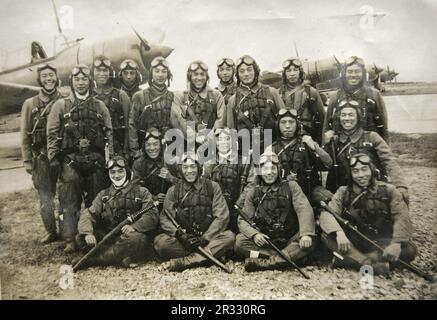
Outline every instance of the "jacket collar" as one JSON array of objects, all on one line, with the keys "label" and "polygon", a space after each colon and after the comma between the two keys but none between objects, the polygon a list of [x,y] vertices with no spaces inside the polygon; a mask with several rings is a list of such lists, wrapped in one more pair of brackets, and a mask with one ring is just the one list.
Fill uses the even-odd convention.
[{"label": "jacket collar", "polygon": [[258,81],[257,84],[251,88],[248,87],[240,83],[238,90],[244,94],[255,93],[259,90],[262,86]]},{"label": "jacket collar", "polygon": [[217,88],[220,92],[224,92],[225,91],[230,87],[232,87],[235,83],[233,80],[231,83],[226,85],[221,82],[218,84]]},{"label": "jacket collar", "polygon": [[349,138],[352,143],[356,143],[361,137],[363,135],[364,131],[362,128],[358,128],[353,134],[349,135],[345,134],[344,130],[340,132],[339,137],[339,141],[342,143],[346,143],[346,142],[348,139]]},{"label": "jacket collar", "polygon": [[47,103],[52,100],[55,100],[60,97],[60,93],[59,90],[57,90],[53,93],[51,95],[47,95],[42,91],[44,90],[40,90],[39,94],[38,92],[38,97],[42,102]]},{"label": "jacket collar", "polygon": [[194,97],[198,96],[203,99],[206,99],[208,95],[208,91],[209,91],[212,89],[207,85],[202,91],[198,93],[192,90],[189,91],[189,95],[192,97]]}]

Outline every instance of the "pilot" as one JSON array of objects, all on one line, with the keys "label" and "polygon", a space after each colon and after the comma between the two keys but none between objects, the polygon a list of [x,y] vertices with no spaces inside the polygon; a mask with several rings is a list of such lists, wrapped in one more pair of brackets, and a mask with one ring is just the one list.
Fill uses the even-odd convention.
[{"label": "pilot", "polygon": [[297,111],[298,119],[302,125],[303,133],[311,136],[320,146],[322,142],[322,131],[325,114],[321,97],[317,90],[311,86],[308,82],[304,80],[305,76],[301,60],[297,58],[292,58],[284,61],[282,65],[282,86],[280,87],[279,92],[284,102],[287,109],[294,109]]},{"label": "pilot", "polygon": [[94,93],[96,98],[104,102],[109,111],[111,117],[113,133],[113,139],[114,153],[121,156],[128,158],[129,154],[129,136],[128,121],[130,109],[130,100],[128,95],[124,91],[114,87],[115,73],[111,65],[111,61],[106,57],[101,54],[94,59],[92,71],[93,76],[96,83],[96,88],[94,88]]},{"label": "pilot", "polygon": [[227,110],[227,126],[231,128],[242,129],[247,129],[254,134],[254,129],[258,129],[260,134],[261,152],[262,153],[264,149],[263,134],[264,129],[272,130],[272,135],[275,124],[275,120],[279,109],[286,108],[277,90],[273,88],[264,85],[259,82],[260,68],[254,59],[247,54],[238,59],[236,66],[236,71],[237,85],[236,94],[229,98]]},{"label": "pilot", "polygon": [[407,204],[409,203],[408,186],[403,176],[403,173],[396,159],[389,146],[378,133],[371,131],[367,131],[362,128],[359,119],[362,119],[359,102],[347,99],[340,101],[338,106],[339,110],[339,128],[333,137],[326,141],[325,147],[334,161],[334,165],[328,173],[326,183],[327,189],[334,193],[341,185],[347,185],[349,176],[349,171],[348,160],[356,153],[367,153],[372,159],[374,164],[378,170],[379,174],[378,178],[394,185],[398,188]]},{"label": "pilot", "polygon": [[138,64],[134,60],[130,59],[125,59],[120,65],[118,77],[121,83],[121,89],[127,93],[130,99],[132,99],[133,95],[137,92],[141,90],[139,86],[142,82],[142,76],[140,72]]},{"label": "pilot", "polygon": [[235,64],[233,60],[229,58],[221,58],[217,63],[217,75],[220,81],[216,89],[220,91],[224,98],[226,105],[230,97],[234,94],[236,90],[235,75]]},{"label": "pilot", "polygon": [[217,90],[211,89],[208,85],[209,80],[208,67],[204,62],[197,60],[190,63],[187,72],[187,82],[188,90],[176,93],[173,102],[171,116],[171,122],[174,128],[180,129],[185,135],[187,132],[187,127],[191,121],[194,125],[194,130],[199,133],[196,137],[196,142],[200,144],[204,143],[208,137],[201,130],[219,128],[223,127],[224,122],[225,103],[222,94]]},{"label": "pilot", "polygon": [[37,67],[37,80],[40,86],[42,87],[38,95],[28,99],[23,104],[21,116],[21,148],[23,161],[26,172],[32,175],[33,184],[38,193],[40,204],[40,211],[44,226],[47,233],[41,241],[44,244],[57,240],[56,226],[54,212],[54,199],[56,191],[56,185],[57,175],[49,170],[49,162],[47,156],[47,117],[50,112],[54,102],[62,97],[58,89],[60,82],[58,79],[56,67],[50,64],[45,64]]},{"label": "pilot", "polygon": [[86,65],[80,64],[73,68],[70,76],[71,94],[67,98],[56,100],[48,117],[47,131],[48,143],[48,157],[52,171],[60,171],[58,195],[64,223],[63,234],[66,244],[65,253],[72,253],[76,248],[74,240],[77,230],[77,225],[82,202],[84,198],[85,207],[89,207],[98,192],[109,185],[105,173],[105,145],[107,145],[107,153],[110,158],[113,154],[112,123],[108,109],[103,102],[95,98],[92,94],[92,82],[91,71]]},{"label": "pilot", "polygon": [[[168,260],[163,267],[169,271],[180,272],[186,269],[208,265],[209,261],[204,256],[197,252],[196,248],[200,246],[217,258],[225,256],[234,247],[235,236],[230,230],[226,230],[229,220],[229,211],[219,185],[215,182],[201,177],[201,166],[196,155],[192,153],[184,153],[181,158],[180,169],[182,178],[168,190],[164,202],[164,210],[174,217],[180,228],[175,226],[163,211],[160,215],[160,224],[164,232],[154,238],[154,244],[155,250],[163,260]],[[183,233],[180,227],[186,231]]]},{"label": "pilot", "polygon": [[144,139],[146,132],[149,128],[155,128],[159,130],[163,136],[168,129],[171,128],[170,117],[171,110],[174,94],[168,88],[172,79],[172,74],[167,61],[164,57],[160,56],[153,59],[151,63],[151,77],[149,80],[149,87],[136,93],[132,99],[132,108],[129,117],[130,149],[134,159],[138,159],[141,155],[141,149],[144,143]]},{"label": "pilot", "polygon": [[339,90],[331,96],[324,124],[324,142],[327,138],[329,140],[339,128],[339,103],[347,98],[358,102],[361,113],[361,117],[359,121],[362,128],[367,131],[375,131],[388,143],[388,138],[387,111],[381,93],[376,89],[365,84],[367,73],[363,59],[355,56],[352,56],[346,60],[342,67],[341,74],[341,86]]}]

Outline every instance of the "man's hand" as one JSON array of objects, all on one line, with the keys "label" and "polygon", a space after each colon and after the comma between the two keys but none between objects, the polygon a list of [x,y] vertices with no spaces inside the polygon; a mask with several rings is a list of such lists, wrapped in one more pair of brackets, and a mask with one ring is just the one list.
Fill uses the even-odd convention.
[{"label": "man's hand", "polygon": [[197,134],[195,139],[198,144],[204,144],[207,140],[207,136],[205,135]]},{"label": "man's hand", "polygon": [[202,244],[201,243],[200,237],[196,237],[196,236],[185,233],[183,231],[179,230],[176,233],[176,237],[186,249],[190,250],[194,250],[195,249]]},{"label": "man's hand", "polygon": [[170,174],[169,170],[166,168],[164,167],[160,169],[160,174],[159,172],[158,176],[163,179],[167,179]]},{"label": "man's hand", "polygon": [[315,151],[315,150],[317,143],[313,141],[312,137],[308,135],[304,135],[302,138],[302,142],[306,144],[311,150]]},{"label": "man's hand", "polygon": [[310,248],[312,245],[312,238],[309,236],[302,236],[299,242],[299,246],[302,248]]},{"label": "man's hand", "polygon": [[401,194],[403,199],[407,205],[408,207],[409,203],[409,198],[408,189],[403,187],[397,187],[397,189]]},{"label": "man's hand", "polygon": [[339,231],[337,232],[336,233],[336,238],[339,251],[343,253],[347,253],[351,248],[351,243],[343,231]]},{"label": "man's hand", "polygon": [[164,201],[166,196],[167,195],[163,193],[159,193],[156,197],[157,201],[160,203],[164,203]]},{"label": "man's hand", "polygon": [[97,242],[95,236],[93,235],[86,235],[85,238],[85,243],[86,241],[87,245],[92,246],[96,246]]},{"label": "man's hand", "polygon": [[256,245],[260,247],[262,247],[266,245],[268,245],[267,239],[271,239],[268,236],[262,233],[258,233],[253,236],[253,240]]},{"label": "man's hand", "polygon": [[133,160],[135,160],[141,157],[142,153],[141,150],[136,150],[132,152],[132,156]]},{"label": "man's hand", "polygon": [[131,233],[136,232],[136,230],[130,225],[126,225],[124,226],[123,226],[121,230],[123,234],[127,235]]},{"label": "man's hand", "polygon": [[393,262],[398,260],[400,256],[401,252],[401,244],[399,243],[393,243],[386,247],[383,253],[383,257],[385,257],[388,261]]},{"label": "man's hand", "polygon": [[24,161],[24,163],[23,164],[25,169],[28,174],[32,174],[32,162],[30,161]]},{"label": "man's hand", "polygon": [[287,181],[296,181],[297,179],[297,174],[296,174],[292,172],[290,172],[290,174],[286,177]]},{"label": "man's hand", "polygon": [[334,136],[334,134],[335,134],[333,130],[330,130],[326,131],[324,135],[325,139],[325,144],[329,143]]}]

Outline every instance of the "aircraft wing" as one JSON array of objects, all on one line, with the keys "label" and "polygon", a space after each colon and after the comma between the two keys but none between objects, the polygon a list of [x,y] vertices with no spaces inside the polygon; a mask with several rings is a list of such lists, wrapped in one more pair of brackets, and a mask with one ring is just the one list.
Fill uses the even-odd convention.
[{"label": "aircraft wing", "polygon": [[20,112],[23,103],[26,99],[36,95],[40,91],[40,87],[19,84],[3,82],[0,82],[0,115],[5,115],[7,114]]}]

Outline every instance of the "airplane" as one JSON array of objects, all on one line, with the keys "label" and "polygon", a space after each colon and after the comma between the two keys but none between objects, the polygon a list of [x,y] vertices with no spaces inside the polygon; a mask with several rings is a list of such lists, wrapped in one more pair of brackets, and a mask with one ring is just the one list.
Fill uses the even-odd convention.
[{"label": "airplane", "polygon": [[[151,61],[158,56],[168,57],[174,49],[166,46],[157,44],[155,45],[150,44],[131,26],[134,34],[127,34],[114,38],[97,42],[87,42],[85,38],[80,38],[70,41],[63,34],[54,2],[53,2],[59,35],[64,39],[63,49],[53,56],[48,57],[41,44],[35,41],[31,45],[31,61],[26,64],[17,66],[0,72],[0,116],[20,112],[24,100],[35,95],[39,92],[40,88],[37,83],[36,74],[37,67],[47,63],[52,64],[57,67],[58,72],[58,76],[61,81],[63,86],[68,86],[69,77],[72,69],[76,64],[80,63],[91,66],[96,55],[103,54],[109,58],[114,67],[114,71],[118,73],[118,67],[124,59],[132,59],[138,63],[143,79],[143,84],[148,79]],[[68,87],[63,87],[64,91],[68,91]]]},{"label": "airplane", "polygon": [[[331,58],[327,58],[315,60],[303,60],[302,64],[305,74],[305,80],[318,90],[321,94],[334,91],[340,87],[340,74],[342,65],[335,55]],[[386,70],[373,64],[367,64],[366,69],[368,73],[368,83],[381,91],[380,82],[384,82],[391,81],[399,74],[388,68]],[[261,83],[268,85],[275,88],[279,88],[282,84],[282,70],[273,72],[268,70],[261,72],[260,79]],[[326,98],[322,95],[323,101]],[[297,50],[296,48],[296,55],[298,58]]]}]

